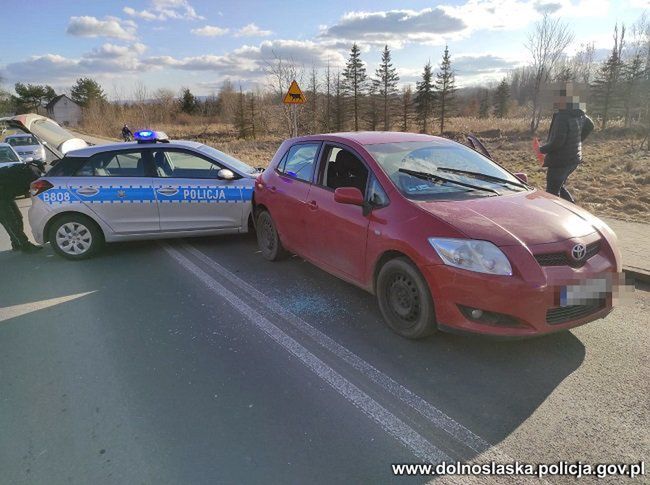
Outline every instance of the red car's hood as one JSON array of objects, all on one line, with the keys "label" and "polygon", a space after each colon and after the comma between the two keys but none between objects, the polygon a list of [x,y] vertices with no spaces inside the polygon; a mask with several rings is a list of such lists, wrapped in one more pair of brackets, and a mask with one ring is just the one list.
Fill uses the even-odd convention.
[{"label": "red car's hood", "polygon": [[597,231],[594,226],[563,205],[561,200],[540,190],[529,192],[496,197],[479,198],[462,201],[446,201],[416,202],[416,204],[430,213],[453,226],[470,238],[490,241],[499,246],[515,245],[523,243],[527,246],[555,242],[577,237],[582,237]]}]

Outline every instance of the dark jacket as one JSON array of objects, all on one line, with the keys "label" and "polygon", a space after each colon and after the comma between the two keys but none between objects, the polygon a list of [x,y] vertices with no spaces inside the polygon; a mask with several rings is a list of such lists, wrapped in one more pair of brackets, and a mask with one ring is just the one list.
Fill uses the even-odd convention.
[{"label": "dark jacket", "polygon": [[580,109],[570,109],[557,111],[553,116],[546,144],[540,146],[540,152],[546,155],[544,163],[544,167],[564,167],[578,164],[582,162],[582,143],[592,131],[594,127],[592,120]]},{"label": "dark jacket", "polygon": [[0,167],[0,199],[5,200],[12,200],[16,197],[23,195],[28,191],[31,183],[40,177],[37,169],[30,164],[21,163],[17,163],[12,165]]}]

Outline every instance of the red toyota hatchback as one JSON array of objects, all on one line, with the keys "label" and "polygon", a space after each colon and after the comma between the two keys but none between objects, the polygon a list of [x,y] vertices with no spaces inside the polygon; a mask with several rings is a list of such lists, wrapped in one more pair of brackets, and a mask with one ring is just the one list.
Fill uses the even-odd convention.
[{"label": "red toyota hatchback", "polygon": [[408,338],[421,338],[439,329],[505,336],[532,336],[568,329],[608,315],[612,308],[612,287],[617,283],[621,264],[614,234],[605,223],[579,207],[534,188],[477,151],[447,139],[426,135],[386,132],[358,132],[300,137],[283,142],[267,170],[257,178],[253,200],[259,246],[264,257],[274,262],[291,251],[327,271],[376,295],[383,318],[394,331]]}]

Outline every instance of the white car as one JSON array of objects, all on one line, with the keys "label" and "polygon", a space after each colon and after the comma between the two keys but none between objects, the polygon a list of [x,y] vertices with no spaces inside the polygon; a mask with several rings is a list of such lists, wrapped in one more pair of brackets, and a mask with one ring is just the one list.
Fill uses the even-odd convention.
[{"label": "white car", "polygon": [[46,159],[45,149],[43,145],[34,135],[26,133],[19,133],[6,136],[3,141],[12,146],[18,154],[22,161],[26,162],[33,161],[45,161]]},{"label": "white car", "polygon": [[105,242],[145,239],[198,236],[248,232],[251,225],[251,202],[255,180],[260,172],[245,163],[208,146],[193,141],[169,141],[163,133],[141,131],[135,133],[136,142],[94,146],[69,152],[44,176],[31,185],[32,205],[29,211],[29,220],[35,240],[41,244],[49,241],[57,253],[69,259],[83,259],[95,254]]},{"label": "white car", "polygon": [[18,154],[10,144],[4,143],[0,143],[0,167],[12,165],[18,163],[23,163]]}]

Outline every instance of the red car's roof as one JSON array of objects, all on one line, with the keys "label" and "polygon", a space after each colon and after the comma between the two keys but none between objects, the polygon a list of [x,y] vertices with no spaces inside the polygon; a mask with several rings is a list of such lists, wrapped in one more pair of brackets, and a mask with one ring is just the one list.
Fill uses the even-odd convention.
[{"label": "red car's roof", "polygon": [[443,143],[451,143],[450,140],[443,138],[429,135],[412,133],[398,132],[387,132],[368,131],[364,132],[349,132],[333,133],[301,137],[298,139],[311,140],[348,140],[363,145],[400,142],[423,141]]}]

